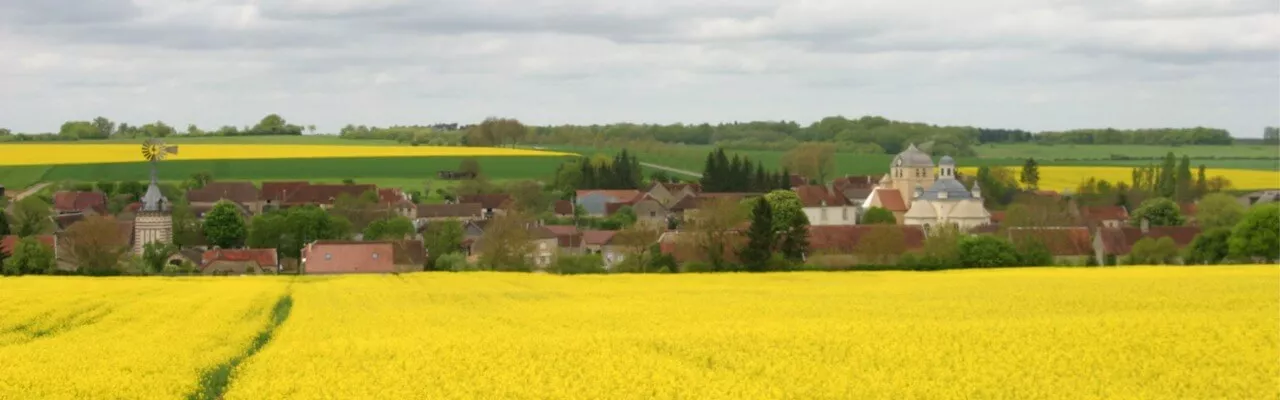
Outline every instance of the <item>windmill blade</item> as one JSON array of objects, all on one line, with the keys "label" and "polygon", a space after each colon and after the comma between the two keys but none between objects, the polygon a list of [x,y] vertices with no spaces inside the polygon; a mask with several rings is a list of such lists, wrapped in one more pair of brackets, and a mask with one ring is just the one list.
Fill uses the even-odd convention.
[{"label": "windmill blade", "polygon": [[168,146],[164,147],[164,152],[170,154],[178,154],[178,146],[174,145],[175,146]]}]

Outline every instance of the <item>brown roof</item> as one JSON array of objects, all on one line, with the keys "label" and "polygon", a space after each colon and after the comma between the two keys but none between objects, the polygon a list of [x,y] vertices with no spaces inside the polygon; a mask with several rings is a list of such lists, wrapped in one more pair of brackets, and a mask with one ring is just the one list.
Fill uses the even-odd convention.
[{"label": "brown roof", "polygon": [[54,216],[53,218],[56,225],[59,230],[63,230],[67,229],[71,226],[85,218],[84,214],[78,213],[73,214],[67,214]]},{"label": "brown roof", "polygon": [[844,188],[841,192],[851,203],[855,200],[860,202],[864,200],[871,195],[871,194],[876,189],[872,188]]},{"label": "brown roof", "polygon": [[396,265],[423,265],[426,261],[426,251],[424,243],[418,240],[401,240],[392,242],[393,246],[395,261]]},{"label": "brown roof", "polygon": [[990,221],[994,224],[998,224],[1003,222],[1006,216],[1006,211],[990,211]]},{"label": "brown roof", "polygon": [[873,189],[876,184],[878,183],[880,178],[868,175],[847,175],[844,177],[837,178],[832,181],[832,187],[838,192],[843,192],[850,189],[862,189],[866,190]]},{"label": "brown roof", "polygon": [[242,204],[253,203],[257,201],[261,198],[261,193],[258,188],[250,182],[225,182],[215,181],[207,184],[201,189],[188,190],[186,197],[189,202],[212,203],[223,199]]},{"label": "brown roof", "polygon": [[56,211],[63,212],[68,212],[83,211],[91,208],[101,214],[106,214],[106,197],[103,193],[97,192],[62,191],[54,193],[53,207]]},{"label": "brown roof", "polygon": [[503,209],[507,202],[513,200],[509,194],[480,194],[478,195],[472,195],[460,196],[459,201],[461,203],[479,203],[485,209]]},{"label": "brown roof", "polygon": [[582,232],[583,239],[583,243],[587,245],[608,245],[617,233],[617,231],[603,230],[588,230]]},{"label": "brown roof", "polygon": [[1079,208],[1081,215],[1088,221],[1093,222],[1097,222],[1109,220],[1115,220],[1126,221],[1130,218],[1127,210],[1121,206],[1084,206]]},{"label": "brown roof", "polygon": [[302,181],[283,181],[281,182],[263,182],[260,193],[261,199],[265,201],[282,202],[296,193],[303,187],[308,186],[310,182]]},{"label": "brown roof", "polygon": [[1158,239],[1162,237],[1170,237],[1179,248],[1187,246],[1202,230],[1198,227],[1182,227],[1151,227],[1144,233],[1141,228],[1131,227],[1109,228],[1100,228],[1099,233],[1106,254],[1123,255],[1128,254],[1131,250],[1133,245],[1143,238],[1148,238]]},{"label": "brown roof", "polygon": [[790,182],[789,182],[792,187],[795,187],[807,184],[808,183],[808,179],[798,174],[791,174],[789,178]]},{"label": "brown roof", "polygon": [[1080,227],[1066,227],[1062,228],[1011,228],[1008,233],[1010,241],[1016,244],[1020,244],[1029,241],[1036,240],[1044,244],[1051,254],[1055,256],[1077,256],[1093,254],[1092,238],[1088,228]]},{"label": "brown roof", "polygon": [[632,203],[614,202],[610,202],[605,204],[605,216],[611,216],[619,211],[621,208],[634,205]]},{"label": "brown roof", "polygon": [[843,196],[832,191],[827,187],[823,185],[803,185],[795,188],[795,191],[798,196],[803,207],[819,207],[824,205],[831,206],[841,206],[847,204],[847,199]]},{"label": "brown roof", "polygon": [[574,226],[548,225],[541,227],[555,236],[558,242],[558,246],[564,248],[573,248],[581,246],[583,242],[583,234]]},{"label": "brown roof", "polygon": [[417,205],[417,218],[423,218],[478,217],[482,215],[483,211],[480,203],[459,203],[457,204],[421,204]]},{"label": "brown roof", "polygon": [[875,194],[879,199],[882,207],[889,211],[900,212],[904,212],[908,210],[908,208],[902,196],[900,191],[893,189],[876,189]]},{"label": "brown roof", "polygon": [[608,198],[611,198],[620,203],[631,203],[639,200],[647,194],[637,190],[577,190],[575,196],[579,198],[594,194],[600,194]]},{"label": "brown roof", "polygon": [[305,261],[304,269],[307,274],[361,273],[387,273],[396,271],[394,260],[394,246],[389,242],[318,241],[303,249],[302,256]]},{"label": "brown roof", "polygon": [[574,214],[574,210],[575,208],[573,203],[567,200],[557,200],[554,204],[554,213],[558,215],[570,215]]},{"label": "brown roof", "polygon": [[699,201],[696,196],[684,196],[678,201],[670,206],[669,210],[674,212],[678,211],[682,211],[692,209],[697,209]]},{"label": "brown roof", "polygon": [[219,261],[242,262],[247,262],[252,261],[257,263],[259,267],[271,267],[273,270],[278,264],[277,249],[212,249],[204,252],[200,257],[200,268],[202,271],[214,262]]},{"label": "brown roof", "polygon": [[[198,218],[202,218],[213,209],[216,204],[193,205],[189,207],[192,214]],[[239,203],[230,203],[234,205],[236,210],[243,216],[250,216],[251,214],[244,206]]]},{"label": "brown roof", "polygon": [[[20,238],[16,235],[7,235],[0,238],[0,253],[6,254],[11,256],[15,247],[20,240]],[[55,237],[52,235],[39,235],[34,237],[41,243],[52,249],[55,243]]]},{"label": "brown roof", "polygon": [[403,192],[397,188],[384,188],[382,189],[377,189],[377,191],[380,203],[385,204],[393,204],[399,202],[404,199]]},{"label": "brown roof", "polygon": [[331,204],[338,198],[344,194],[355,197],[360,196],[367,192],[377,190],[376,185],[366,184],[357,184],[353,185],[341,184],[313,184],[300,187],[296,193],[290,193],[288,197],[282,202],[285,204]]},{"label": "brown roof", "polygon": [[852,253],[862,238],[877,231],[877,229],[898,229],[902,231],[906,249],[914,250],[923,248],[925,233],[921,227],[908,225],[860,225],[854,226],[842,225],[840,226],[809,226],[809,233],[810,250],[813,252],[822,251],[837,253]]},{"label": "brown roof", "polygon": [[531,239],[535,240],[546,239],[559,239],[559,235],[543,226],[531,225],[527,229],[531,235]]}]

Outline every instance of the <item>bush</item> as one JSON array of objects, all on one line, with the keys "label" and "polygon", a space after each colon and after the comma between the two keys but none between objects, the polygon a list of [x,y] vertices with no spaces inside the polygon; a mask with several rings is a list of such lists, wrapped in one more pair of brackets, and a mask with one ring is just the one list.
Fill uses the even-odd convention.
[{"label": "bush", "polygon": [[714,270],[713,266],[708,263],[697,261],[692,261],[680,265],[679,272],[686,273],[713,272]]},{"label": "bush", "polygon": [[607,272],[604,268],[603,256],[597,254],[575,255],[562,254],[556,258],[555,262],[551,266],[549,272],[565,275],[582,274],[603,274]]},{"label": "bush", "polygon": [[1006,240],[992,236],[980,235],[967,237],[961,240],[959,244],[959,255],[962,266],[966,268],[989,268],[1018,266],[1019,261],[1017,251],[1011,243]]},{"label": "bush", "polygon": [[1179,254],[1175,243],[1170,237],[1162,237],[1157,240],[1147,237],[1140,240],[1134,244],[1128,257],[1126,263],[1132,265],[1158,265],[1173,264]]},{"label": "bush", "polygon": [[436,270],[457,272],[470,271],[475,271],[479,270],[476,266],[468,262],[465,255],[458,253],[449,253],[439,256],[436,260]]}]

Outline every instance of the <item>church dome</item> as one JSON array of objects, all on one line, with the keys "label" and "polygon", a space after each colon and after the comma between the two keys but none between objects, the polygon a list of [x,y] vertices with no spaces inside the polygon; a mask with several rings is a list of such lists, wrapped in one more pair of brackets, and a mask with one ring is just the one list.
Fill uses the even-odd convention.
[{"label": "church dome", "polygon": [[948,155],[949,156],[944,156],[940,159],[939,164],[939,165],[946,166],[951,165],[955,165],[955,161],[952,157]]},{"label": "church dome", "polygon": [[893,167],[933,167],[934,164],[930,155],[920,150],[912,143],[907,149],[895,157]]}]

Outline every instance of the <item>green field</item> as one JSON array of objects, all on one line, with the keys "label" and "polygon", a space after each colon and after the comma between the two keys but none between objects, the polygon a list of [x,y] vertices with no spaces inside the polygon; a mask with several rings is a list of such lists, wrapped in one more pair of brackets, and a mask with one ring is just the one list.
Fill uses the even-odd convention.
[{"label": "green field", "polygon": [[[173,161],[161,163],[159,179],[169,181],[181,181],[198,172],[210,172],[218,180],[308,180],[318,182],[339,182],[345,179],[394,187],[421,188],[424,181],[434,180],[438,170],[455,170],[465,157],[418,157],[412,158],[287,159],[263,160],[215,160]],[[149,166],[146,162],[130,163],[10,167],[0,168],[0,184],[16,189],[26,187],[39,181],[120,181],[131,180],[144,181],[149,179]],[[483,174],[494,179],[549,179],[565,157],[480,157],[479,161]]]},{"label": "green field", "polygon": [[[173,136],[160,139],[169,144],[295,144],[318,145],[365,145],[369,146],[394,145],[404,145],[392,140],[360,140],[344,139],[334,135],[304,135],[300,136],[241,136],[227,137],[221,136],[191,137]],[[131,138],[129,139],[88,140],[81,141],[53,142],[59,144],[105,144],[138,143],[144,142],[145,138]],[[52,142],[7,142],[4,144],[17,144],[40,143],[48,144]]]}]

